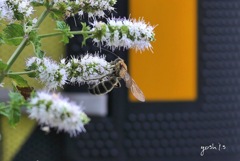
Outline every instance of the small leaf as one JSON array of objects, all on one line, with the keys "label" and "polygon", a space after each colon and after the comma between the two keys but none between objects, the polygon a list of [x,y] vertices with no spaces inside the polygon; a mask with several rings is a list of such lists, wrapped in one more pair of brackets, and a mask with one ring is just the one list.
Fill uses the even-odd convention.
[{"label": "small leaf", "polygon": [[35,89],[32,87],[30,87],[25,79],[18,75],[12,75],[8,76],[12,79],[12,83],[15,90],[16,91],[17,91],[27,100],[30,96],[32,92]]},{"label": "small leaf", "polygon": [[17,92],[11,92],[9,93],[10,101],[7,103],[0,103],[0,113],[8,118],[8,121],[11,126],[16,126],[16,124],[20,121],[21,113],[21,107],[27,104],[26,103],[26,102],[21,94]]},{"label": "small leaf", "polygon": [[4,115],[4,116],[8,117],[7,106],[6,107],[5,103],[0,103],[0,114]]},{"label": "small leaf", "polygon": [[32,6],[36,7],[43,6],[45,4],[42,2],[31,2]]},{"label": "small leaf", "polygon": [[21,87],[29,87],[29,86],[26,80],[20,76],[18,75],[9,75],[8,77],[12,79],[12,84],[13,82],[14,87],[18,87],[16,86]]},{"label": "small leaf", "polygon": [[14,17],[18,20],[20,20],[18,21],[24,20],[24,15],[21,13],[17,11],[14,11]]},{"label": "small leaf", "polygon": [[55,9],[51,9],[50,15],[52,19],[57,20],[63,20],[65,16],[65,10]]},{"label": "small leaf", "polygon": [[0,75],[2,73],[7,66],[7,64],[3,63],[3,62],[0,58]]},{"label": "small leaf", "polygon": [[69,26],[63,21],[56,21],[57,29],[61,30],[62,31],[70,30]]},{"label": "small leaf", "polygon": [[[86,45],[86,41],[89,37],[89,35],[85,32],[83,32],[82,36],[83,36],[82,46],[85,46]],[[89,25],[88,27],[86,24],[87,23],[81,23],[82,25],[82,31],[86,31],[90,31]]]},{"label": "small leaf", "polygon": [[[35,72],[30,73],[26,74],[28,75],[28,77],[32,78],[36,78],[37,77],[37,73]],[[30,69],[25,69],[25,71],[33,71]]]},{"label": "small leaf", "polygon": [[23,26],[19,24],[9,24],[11,25],[6,25],[8,26],[4,29],[3,30],[3,34],[2,38],[4,42],[10,45],[16,45],[16,46],[20,44],[23,38],[24,34]]},{"label": "small leaf", "polygon": [[41,40],[38,35],[36,31],[32,31],[31,33],[30,31],[29,38],[30,42],[32,42],[34,48],[35,54],[38,58],[43,58],[44,54],[45,54],[44,51],[41,50],[41,45],[42,47],[41,42]]},{"label": "small leaf", "polygon": [[72,38],[73,36],[74,35],[70,33],[71,29],[70,29],[69,25],[68,25],[63,21],[58,21],[56,22],[57,28],[57,29],[61,31],[63,34],[62,42],[66,43],[65,44],[69,43],[69,38]]},{"label": "small leaf", "polygon": [[15,126],[20,120],[21,112],[21,107],[25,104],[25,100],[24,100],[23,96],[16,92],[10,92],[9,95],[10,99],[8,111],[7,110],[8,115],[9,123],[11,126]]}]

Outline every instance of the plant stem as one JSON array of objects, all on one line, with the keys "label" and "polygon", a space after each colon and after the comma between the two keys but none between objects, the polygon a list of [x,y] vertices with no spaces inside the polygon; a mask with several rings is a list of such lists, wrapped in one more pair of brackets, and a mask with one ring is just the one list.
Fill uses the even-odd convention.
[{"label": "plant stem", "polygon": [[43,21],[47,16],[49,14],[49,10],[47,9],[44,11],[43,12],[38,19],[38,20],[35,25],[35,26],[33,27],[38,28]]},{"label": "plant stem", "polygon": [[39,35],[39,37],[40,39],[50,37],[63,35],[63,33],[61,32],[57,32],[55,33],[45,34]]},{"label": "plant stem", "polygon": [[14,52],[9,59],[7,63],[7,67],[6,68],[0,77],[0,83],[2,82],[5,76],[5,75],[9,70],[20,54],[26,45],[28,41],[28,36],[25,36],[21,43],[20,44]]},{"label": "plant stem", "polygon": [[26,45],[28,41],[28,36],[25,36],[24,38],[17,48],[11,56],[7,63],[7,68],[6,66],[5,72],[8,72],[11,67],[16,60],[17,58],[20,54]]},{"label": "plant stem", "polygon": [[18,72],[10,72],[6,74],[7,76],[10,75],[22,75],[35,73],[37,71],[32,70],[34,71],[30,71]]},{"label": "plant stem", "polygon": [[[39,37],[40,39],[45,38],[57,36],[63,35],[65,33],[61,32],[57,32],[53,33],[39,35]],[[93,32],[91,31],[70,31],[69,34],[78,35],[86,34],[90,34]]]},{"label": "plant stem", "polygon": [[74,35],[79,35],[86,34],[90,34],[94,32],[90,31],[71,31],[70,33]]},{"label": "plant stem", "polygon": [[[9,59],[7,63],[7,66],[3,73],[0,76],[0,83],[2,82],[6,74],[9,70],[18,57],[25,47],[27,45],[29,37],[27,36],[29,35],[25,35],[25,36],[22,41],[14,52]],[[47,8],[41,15],[38,20],[34,27],[37,28],[38,28],[43,21],[46,17],[48,15],[49,11]]]}]

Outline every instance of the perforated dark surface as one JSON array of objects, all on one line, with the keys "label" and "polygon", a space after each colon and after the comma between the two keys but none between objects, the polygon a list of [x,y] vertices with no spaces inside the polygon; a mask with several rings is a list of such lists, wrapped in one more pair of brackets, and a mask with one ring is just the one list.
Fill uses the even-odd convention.
[{"label": "perforated dark surface", "polygon": [[[240,63],[240,0],[199,0],[198,6],[198,99],[193,102],[164,102],[142,104],[134,103],[129,103],[126,96],[127,92],[124,88],[117,89],[110,94],[110,99],[109,106],[111,107],[109,116],[106,118],[92,118],[92,123],[87,126],[87,133],[83,134],[76,138],[65,137],[63,145],[61,149],[66,161],[157,161],[161,160],[168,161],[198,161],[202,160],[207,161],[239,161],[240,143]],[[201,146],[211,145],[213,142],[216,147],[225,145],[227,149],[205,151],[205,155],[200,157]],[[73,51],[77,52],[81,49],[76,46],[78,40],[71,42],[68,51]],[[125,7],[126,0],[117,2]]]},{"label": "perforated dark surface", "polygon": [[[151,160],[158,161],[159,159],[170,160],[174,159],[187,161],[208,160],[224,160],[229,159],[232,161],[238,161],[240,157],[236,156],[240,151],[240,125],[240,113],[239,109],[240,97],[240,29],[240,0],[233,1],[225,0],[199,0],[198,35],[198,90],[198,99],[194,102],[157,103],[137,104],[133,104],[129,103],[123,107],[113,104],[113,108],[122,108],[118,111],[122,113],[120,128],[120,144],[117,145],[121,154],[121,159],[115,157],[115,160],[130,160],[128,161]],[[214,150],[208,150],[203,157],[200,156],[201,146],[213,145],[222,149]],[[91,151],[91,148],[79,147],[79,150],[83,149]],[[103,130],[97,130],[92,133],[99,133],[100,136]],[[82,155],[80,154],[75,160],[81,160]],[[94,158],[93,155],[88,155],[89,159]],[[101,161],[105,158],[97,158]],[[94,142],[92,137],[90,140]]]},{"label": "perforated dark surface", "polygon": [[21,149],[14,158],[13,161],[63,161],[63,152],[62,154],[63,142],[64,136],[61,134],[56,135],[56,131],[52,130],[52,132],[46,135],[46,133],[40,130],[39,126],[32,134],[28,140],[26,142]]},{"label": "perforated dark surface", "polygon": [[87,133],[80,134],[77,138],[66,138],[66,143],[67,147],[66,150],[67,158],[71,160],[78,160],[81,158],[84,160],[93,160],[91,159],[98,160],[107,160],[105,159],[112,160],[117,160],[115,159],[119,157],[119,151],[118,147],[119,135],[116,130],[117,127],[116,127],[111,123],[112,121],[108,119],[96,119],[86,127],[87,131]]}]

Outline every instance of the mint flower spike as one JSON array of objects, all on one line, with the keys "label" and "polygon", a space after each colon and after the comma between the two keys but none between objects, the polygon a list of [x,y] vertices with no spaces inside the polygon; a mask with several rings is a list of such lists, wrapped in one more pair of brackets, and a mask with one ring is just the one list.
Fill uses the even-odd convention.
[{"label": "mint flower spike", "polygon": [[150,50],[152,50],[152,47],[151,42],[155,40],[154,35],[155,37],[154,28],[154,27],[150,25],[145,23],[143,19],[137,20],[133,19],[129,19],[111,18],[112,19],[107,19],[107,23],[100,22],[96,21],[93,22],[92,25],[93,26],[91,30],[93,33],[93,42],[98,44],[98,47],[102,45],[109,48],[113,50],[122,48],[125,49],[129,49],[131,48],[141,52],[145,50],[145,49]]},{"label": "mint flower spike", "polygon": [[80,84],[78,85],[86,84],[91,85],[96,84],[103,80],[107,79],[107,75],[111,74],[113,71],[111,63],[110,63],[105,60],[105,56],[101,56],[97,53],[93,54],[88,53],[83,56],[79,58],[75,58],[73,57],[67,61],[63,59],[58,63],[53,60],[49,58],[45,57],[41,59],[37,57],[32,57],[27,60],[26,63],[27,70],[31,71],[35,71],[35,78],[45,85],[47,90],[53,90],[64,85],[69,83],[74,84]]},{"label": "mint flower spike", "polygon": [[87,13],[88,13],[88,17],[104,17],[105,15],[104,11],[112,12],[114,9],[113,5],[114,6],[116,4],[117,0],[75,0],[76,5],[79,5],[80,10],[79,10],[78,14],[79,16],[83,16],[84,12]]},{"label": "mint flower spike", "polygon": [[[33,14],[34,10],[31,4],[32,1],[30,0],[1,0],[0,3],[0,20],[2,19],[6,20],[10,22],[12,22],[18,19],[22,19],[21,18],[21,16],[25,17],[29,17]],[[16,16],[14,15],[18,15],[18,18]]]},{"label": "mint flower spike", "polygon": [[29,59],[28,59],[26,63],[27,69],[30,70],[34,70],[36,73],[36,79],[37,79],[41,82],[46,85],[46,89],[50,90],[55,89],[58,87],[63,87],[63,85],[67,83],[67,79],[68,77],[67,72],[64,66],[62,66],[58,65],[55,61],[49,58],[45,57],[41,59],[37,57],[33,57]]},{"label": "mint flower spike", "polygon": [[73,84],[77,84],[81,85],[82,84],[86,84],[90,85],[99,83],[100,80],[104,80],[106,75],[112,73],[112,68],[110,63],[105,60],[105,56],[101,56],[98,54],[97,53],[93,54],[87,53],[87,54],[79,58],[75,58],[73,57],[67,62],[67,64],[65,60],[60,61],[63,63],[66,64],[66,68],[68,73],[68,81]]},{"label": "mint flower spike", "polygon": [[70,134],[70,136],[75,136],[80,133],[85,131],[84,125],[88,123],[90,120],[87,116],[82,110],[83,107],[80,106],[74,103],[69,101],[68,99],[64,98],[59,94],[55,94],[55,93],[52,94],[41,91],[42,92],[38,92],[31,98],[30,98],[28,107],[27,112],[28,113],[30,118],[33,119],[37,120],[40,125],[44,126],[48,126],[52,128],[56,128],[58,132],[59,131],[63,131],[66,132]]},{"label": "mint flower spike", "polygon": [[[77,14],[82,17],[86,12],[88,15],[88,17],[104,17],[105,15],[105,11],[111,12],[115,9],[114,8],[113,6],[116,4],[117,0],[71,0],[54,0],[50,3],[52,3],[53,8],[58,10],[61,9],[61,12],[64,11],[67,17]],[[63,7],[64,5],[64,9]]]}]

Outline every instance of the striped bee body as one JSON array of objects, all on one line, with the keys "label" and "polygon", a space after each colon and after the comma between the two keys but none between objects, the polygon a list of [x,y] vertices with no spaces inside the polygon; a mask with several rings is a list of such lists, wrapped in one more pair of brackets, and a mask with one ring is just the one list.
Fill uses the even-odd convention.
[{"label": "striped bee body", "polygon": [[140,101],[144,102],[145,101],[145,97],[143,93],[136,83],[132,78],[128,72],[127,66],[124,62],[124,60],[118,57],[118,58],[114,60],[111,64],[113,66],[113,70],[112,73],[107,76],[104,77],[109,79],[108,80],[102,81],[100,83],[93,86],[89,88],[89,92],[92,94],[97,95],[105,94],[109,92],[115,88],[117,88],[121,86],[119,80],[122,79],[125,81],[126,87],[130,89],[132,94]]},{"label": "striped bee body", "polygon": [[110,77],[109,80],[107,80],[100,82],[100,83],[93,86],[88,89],[90,93],[94,95],[98,95],[105,94],[109,92],[114,88],[120,87],[121,86],[119,81],[118,79],[120,78],[116,77],[112,76],[114,77]]}]

